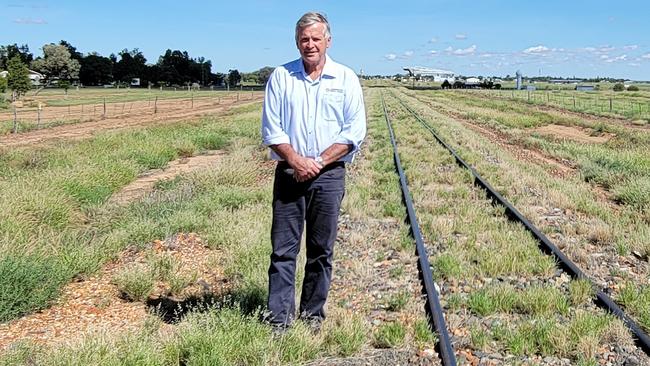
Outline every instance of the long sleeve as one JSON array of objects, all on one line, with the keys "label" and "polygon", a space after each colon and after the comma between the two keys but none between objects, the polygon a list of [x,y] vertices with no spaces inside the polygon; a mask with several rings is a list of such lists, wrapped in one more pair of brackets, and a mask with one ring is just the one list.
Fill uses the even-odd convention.
[{"label": "long sleeve", "polygon": [[290,143],[290,138],[283,129],[283,119],[282,106],[283,100],[281,82],[277,70],[272,73],[267,84],[265,94],[262,117],[261,135],[263,144],[267,146],[285,143]]},{"label": "long sleeve", "polygon": [[363,92],[358,78],[355,75],[346,81],[349,92],[346,96],[344,107],[344,119],[341,130],[334,143],[349,144],[353,145],[352,155],[357,152],[366,134],[366,117],[363,96]]}]

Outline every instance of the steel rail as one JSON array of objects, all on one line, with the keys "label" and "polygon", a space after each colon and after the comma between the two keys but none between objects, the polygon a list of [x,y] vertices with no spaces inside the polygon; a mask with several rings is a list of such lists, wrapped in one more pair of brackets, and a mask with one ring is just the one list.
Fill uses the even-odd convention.
[{"label": "steel rail", "polygon": [[498,203],[505,208],[506,214],[510,220],[520,223],[533,235],[542,251],[553,256],[559,263],[563,270],[569,273],[573,278],[587,280],[596,291],[596,305],[607,310],[624,322],[636,338],[636,342],[639,347],[643,349],[646,354],[650,355],[650,338],[633,319],[626,315],[624,311],[605,293],[584,273],[553,243],[537,228],[530,222],[511,204],[496,191],[485,179],[480,176],[476,170],[462,159],[453,148],[448,145],[435,131],[436,130],[425,121],[410,107],[402,100],[394,96],[425,128],[431,132],[435,139],[451,153],[456,160],[457,164],[469,170],[474,178],[474,184],[483,188],[494,203]]},{"label": "steel rail", "polygon": [[407,210],[407,218],[411,228],[410,232],[416,243],[416,253],[418,257],[418,264],[421,280],[426,297],[425,311],[427,315],[431,328],[435,330],[438,334],[438,352],[444,366],[454,366],[457,364],[455,356],[448,333],[437,290],[436,290],[426,249],[423,240],[405,175],[399,157],[394,134],[384,100],[383,93],[381,93],[382,106],[389,132],[394,154],[393,154],[395,166],[399,177],[403,200]]}]

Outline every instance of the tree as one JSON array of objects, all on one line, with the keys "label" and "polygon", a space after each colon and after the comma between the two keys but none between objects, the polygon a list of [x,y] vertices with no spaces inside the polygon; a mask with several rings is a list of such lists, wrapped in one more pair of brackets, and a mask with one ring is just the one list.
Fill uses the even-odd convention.
[{"label": "tree", "polygon": [[621,91],[625,90],[625,88],[623,84],[621,83],[616,83],[613,87],[613,91]]},{"label": "tree", "polygon": [[235,70],[230,69],[232,70],[229,70],[227,80],[228,78],[228,85],[232,87],[238,85],[241,80],[241,76],[238,70],[234,69]]},{"label": "tree", "polygon": [[121,58],[114,66],[113,72],[115,80],[130,84],[132,78],[138,78],[145,79],[147,71],[146,59],[142,53],[136,48],[130,51],[125,49],[119,53]]},{"label": "tree", "polygon": [[258,79],[259,83],[265,85],[269,79],[271,74],[274,70],[274,69],[275,68],[266,66],[266,67],[261,68],[258,72]]},{"label": "tree", "polygon": [[113,62],[108,58],[92,53],[81,59],[81,65],[79,75],[80,80],[83,85],[102,85],[111,83],[113,80]]},{"label": "tree", "polygon": [[64,40],[61,40],[59,44],[60,45],[66,47],[68,50],[72,59],[76,60],[80,62],[83,58],[83,54],[77,51],[76,47],[74,47],[69,43]]},{"label": "tree", "polygon": [[210,79],[210,83],[214,85],[221,86],[223,85],[226,78],[226,75],[222,73],[218,73],[214,74],[211,74]]},{"label": "tree", "polygon": [[19,46],[16,44],[12,44],[14,45],[0,46],[0,70],[8,68],[8,60],[15,56],[19,56],[21,60],[25,65],[29,65],[33,59],[33,55],[29,52],[29,48],[26,44]]},{"label": "tree", "polygon": [[29,71],[26,65],[21,61],[20,57],[16,55],[8,61],[8,67],[9,76],[8,74],[7,84],[9,88],[13,91],[13,100],[20,98],[20,96],[26,93],[31,87],[31,82],[29,78]]},{"label": "tree", "polygon": [[7,79],[3,77],[0,77],[0,93],[5,93],[7,89]]},{"label": "tree", "polygon": [[43,52],[44,56],[38,58],[32,62],[32,68],[40,72],[45,75],[49,85],[54,80],[73,80],[79,78],[80,65],[79,61],[72,59],[69,51],[66,46],[51,44],[47,44],[43,46]]}]

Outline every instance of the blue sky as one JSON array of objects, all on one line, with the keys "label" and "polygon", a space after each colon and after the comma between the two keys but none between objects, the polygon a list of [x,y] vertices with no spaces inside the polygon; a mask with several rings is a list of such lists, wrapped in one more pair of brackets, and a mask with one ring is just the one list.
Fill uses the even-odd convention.
[{"label": "blue sky", "polygon": [[403,66],[423,66],[450,70],[463,75],[514,75],[518,69],[526,76],[548,75],[570,77],[606,76],[650,81],[650,26],[646,16],[650,13],[650,1],[555,0],[535,1],[518,0],[394,1],[268,1],[258,0],[220,1],[53,1],[1,0],[0,5],[0,44],[26,43],[37,57],[43,44],[65,40],[84,53],[94,51],[106,56],[124,49],[139,48],[151,64],[168,48],[186,50],[193,57],[203,56],[213,61],[213,72],[225,72],[232,67],[247,73],[265,66],[275,66],[299,57],[293,39],[294,23],[305,11],[314,10],[325,12],[331,22],[333,43],[329,53],[336,60],[366,74],[401,74]]}]

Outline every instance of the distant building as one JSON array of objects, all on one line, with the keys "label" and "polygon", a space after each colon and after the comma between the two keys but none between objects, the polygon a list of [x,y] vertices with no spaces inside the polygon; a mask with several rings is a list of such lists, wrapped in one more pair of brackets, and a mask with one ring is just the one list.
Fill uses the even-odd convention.
[{"label": "distant building", "polygon": [[579,79],[553,79],[549,80],[550,83],[559,84],[569,84],[573,83],[575,84],[583,82],[583,80]]},{"label": "distant building", "polygon": [[29,72],[28,76],[30,80],[32,83],[32,85],[37,86],[41,85],[41,80],[45,79],[45,76],[42,74],[38,72],[31,70],[29,70]]},{"label": "distant building", "polygon": [[443,82],[446,80],[452,83],[455,81],[455,73],[451,71],[444,70],[438,69],[433,69],[424,67],[416,66],[409,67],[404,67],[403,69],[408,72],[410,76],[417,76],[425,78],[429,78],[437,82]]},{"label": "distant building", "polygon": [[[28,70],[28,77],[30,80],[33,86],[37,86],[41,85],[41,80],[42,80],[46,77],[42,74],[32,70]],[[6,71],[1,71],[0,73],[0,77],[7,78],[10,72]]]},{"label": "distant building", "polygon": [[578,91],[594,91],[595,89],[593,85],[576,85],[575,90]]}]

